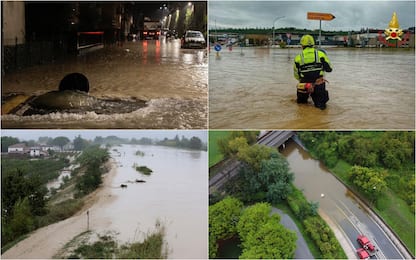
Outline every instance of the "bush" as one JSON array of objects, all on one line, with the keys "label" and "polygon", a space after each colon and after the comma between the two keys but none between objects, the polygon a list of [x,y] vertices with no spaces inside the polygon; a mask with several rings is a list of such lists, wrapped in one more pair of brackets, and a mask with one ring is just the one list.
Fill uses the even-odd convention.
[{"label": "bush", "polygon": [[239,220],[243,206],[242,202],[237,199],[231,197],[227,197],[221,201],[209,207],[209,254],[210,258],[215,258],[217,253],[218,246],[217,241],[221,239],[227,239],[232,237],[237,234],[237,224]]},{"label": "bush", "polygon": [[136,166],[136,171],[137,171],[145,175],[150,175],[153,171],[147,167],[145,166]]},{"label": "bush", "polygon": [[323,258],[328,259],[334,259],[345,258],[344,252],[331,229],[329,227],[320,217],[316,216],[317,217],[309,217],[304,220],[303,223],[307,232],[314,241],[320,250]]}]

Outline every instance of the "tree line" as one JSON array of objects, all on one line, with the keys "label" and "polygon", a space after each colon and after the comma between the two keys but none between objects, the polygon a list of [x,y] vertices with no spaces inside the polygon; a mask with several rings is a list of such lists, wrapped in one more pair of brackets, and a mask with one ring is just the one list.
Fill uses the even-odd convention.
[{"label": "tree line", "polygon": [[[124,144],[154,145],[158,145],[198,150],[207,150],[206,144],[198,137],[194,136],[190,138],[183,136],[181,138],[177,135],[172,139],[165,138],[162,140],[155,140],[147,137],[143,137],[139,139],[135,138],[122,138],[115,136],[108,136],[106,137],[98,136],[91,140],[84,139],[79,135],[72,141],[75,151],[81,151],[90,145],[101,145],[112,146]],[[53,145],[61,148],[72,142],[69,138],[64,136],[60,136],[55,138],[47,137],[39,137],[37,141],[33,140],[26,141],[22,141],[17,138],[8,136],[3,136],[1,139],[1,151],[5,153],[8,151],[8,147],[14,144],[20,143],[24,143],[28,146],[35,146],[39,144]]]}]

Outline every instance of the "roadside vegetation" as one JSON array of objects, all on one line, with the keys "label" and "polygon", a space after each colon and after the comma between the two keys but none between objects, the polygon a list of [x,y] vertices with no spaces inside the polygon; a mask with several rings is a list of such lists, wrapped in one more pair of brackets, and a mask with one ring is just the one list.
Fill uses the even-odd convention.
[{"label": "roadside vegetation", "polygon": [[323,161],[330,170],[348,186],[357,193],[383,218],[402,240],[413,254],[415,254],[415,169],[415,133],[402,131],[398,132],[391,131],[383,132],[355,132],[300,132],[298,135],[313,157]]},{"label": "roadside vegetation", "polygon": [[[295,223],[303,225],[299,229],[307,237],[308,245],[314,248],[310,250],[318,258],[347,258],[332,231],[317,213],[318,204],[306,200],[302,193],[292,185],[293,175],[289,170],[288,164],[285,158],[272,148],[256,144],[250,145],[245,137],[239,135],[233,139],[229,138],[219,150],[227,157],[234,158],[241,162],[242,166],[239,174],[232,182],[228,182],[225,187],[225,192],[239,202],[233,202],[234,207],[226,210],[219,215],[229,216],[229,219],[216,220],[216,206],[225,200],[223,194],[213,194],[210,198],[210,233],[210,257],[216,257],[218,243],[223,239],[229,239],[236,235],[242,241],[243,254],[239,257],[260,258],[292,258],[296,245],[293,250],[286,251],[285,246],[278,247],[268,244],[269,237],[265,236],[252,235],[259,244],[249,244],[257,248],[261,245],[266,248],[263,254],[252,254],[251,250],[247,249],[245,242],[247,238],[246,233],[229,228],[227,232],[211,228],[215,225],[211,221],[217,222],[221,225],[233,225],[228,223],[239,223],[240,218],[236,215],[238,211],[235,205],[242,208],[246,205],[265,202],[269,205],[288,205],[296,219]],[[257,226],[257,233],[261,225],[268,222],[256,219],[251,226]],[[273,251],[281,249],[280,253]]]},{"label": "roadside vegetation", "polygon": [[84,232],[75,237],[62,248],[53,258],[86,259],[167,259],[167,246],[164,240],[165,236],[165,227],[159,225],[155,231],[147,234],[142,242],[123,243],[119,243],[116,239],[115,235],[109,232],[101,235],[90,231]]},{"label": "roadside vegetation", "polygon": [[107,151],[94,146],[89,146],[78,156],[75,163],[79,163],[80,167],[73,171],[71,180],[67,178],[63,185],[61,185],[60,192],[53,192],[51,197],[46,196],[48,192],[45,183],[59,176],[59,171],[68,166],[69,161],[61,157],[61,153],[54,154],[53,157],[34,160],[28,158],[14,159],[2,158],[2,227],[1,231],[2,247],[2,252],[7,249],[23,236],[36,229],[56,222],[62,220],[71,216],[81,209],[83,205],[82,197],[97,188],[101,182],[101,174],[107,171],[103,164],[108,160],[109,156]]}]

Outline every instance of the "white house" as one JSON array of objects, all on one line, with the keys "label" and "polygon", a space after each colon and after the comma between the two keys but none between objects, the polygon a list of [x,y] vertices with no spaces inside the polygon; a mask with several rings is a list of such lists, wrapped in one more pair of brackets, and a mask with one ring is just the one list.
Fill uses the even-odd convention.
[{"label": "white house", "polygon": [[8,153],[15,153],[22,154],[26,152],[27,150],[26,144],[22,143],[19,143],[12,145],[8,147]]},{"label": "white house", "polygon": [[30,147],[29,150],[29,155],[32,157],[37,157],[42,156],[40,155],[44,153],[41,152],[41,148],[39,147],[33,146],[35,147]]},{"label": "white house", "polygon": [[60,152],[61,150],[62,149],[58,146],[46,145],[42,145],[40,146],[41,150],[41,151],[48,152],[48,150],[54,151],[56,152]]}]

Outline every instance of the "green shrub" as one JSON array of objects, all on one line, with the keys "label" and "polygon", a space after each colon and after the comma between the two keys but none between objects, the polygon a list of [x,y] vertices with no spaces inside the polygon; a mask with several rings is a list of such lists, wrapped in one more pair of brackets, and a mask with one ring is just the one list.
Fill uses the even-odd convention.
[{"label": "green shrub", "polygon": [[150,175],[153,171],[147,167],[145,166],[136,166],[136,171],[137,171],[145,175]]}]

